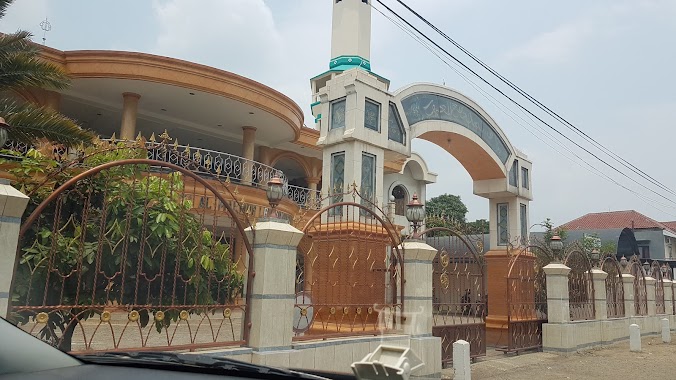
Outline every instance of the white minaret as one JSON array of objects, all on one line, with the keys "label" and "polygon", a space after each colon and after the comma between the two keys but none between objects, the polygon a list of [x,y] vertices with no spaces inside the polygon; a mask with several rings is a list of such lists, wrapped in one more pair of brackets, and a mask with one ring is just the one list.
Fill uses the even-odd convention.
[{"label": "white minaret", "polygon": [[333,0],[333,8],[331,58],[335,59],[339,57],[358,57],[368,61],[370,60],[371,26],[371,7],[370,0]]}]

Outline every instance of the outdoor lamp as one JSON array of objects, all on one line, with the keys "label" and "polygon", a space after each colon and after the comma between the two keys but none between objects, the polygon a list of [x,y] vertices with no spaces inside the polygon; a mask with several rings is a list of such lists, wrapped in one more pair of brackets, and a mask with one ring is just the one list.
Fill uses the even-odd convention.
[{"label": "outdoor lamp", "polygon": [[276,212],[276,208],[282,200],[284,193],[284,184],[278,176],[275,176],[268,181],[267,185],[266,193],[268,201],[272,209]]},{"label": "outdoor lamp", "polygon": [[649,273],[650,267],[650,263],[647,261],[645,261],[643,265],[643,269],[645,274],[647,275],[651,274]]},{"label": "outdoor lamp", "polygon": [[628,265],[628,262],[627,258],[623,255],[619,262],[624,271]]},{"label": "outdoor lamp", "polygon": [[7,124],[4,118],[0,117],[0,148],[4,147],[5,144],[8,138],[8,129],[11,128],[9,124]]},{"label": "outdoor lamp", "polygon": [[563,243],[559,235],[555,235],[551,237],[549,245],[555,256],[556,257],[560,257],[560,253],[563,249]]},{"label": "outdoor lamp", "polygon": [[414,231],[413,236],[417,234],[419,226],[423,221],[425,217],[424,205],[419,202],[418,197],[415,192],[411,201],[407,204],[406,209],[406,218],[413,226]]},{"label": "outdoor lamp", "polygon": [[594,248],[591,252],[590,256],[591,260],[595,261],[595,262],[599,260],[600,258],[600,252],[598,249]]}]

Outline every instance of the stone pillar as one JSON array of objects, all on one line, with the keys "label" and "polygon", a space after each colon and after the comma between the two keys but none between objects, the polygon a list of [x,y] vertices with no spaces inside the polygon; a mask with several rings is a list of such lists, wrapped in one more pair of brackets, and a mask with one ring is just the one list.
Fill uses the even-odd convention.
[{"label": "stone pillar", "polygon": [[45,103],[44,105],[45,107],[57,112],[60,112],[60,110],[61,94],[57,92],[51,91],[45,91]]},{"label": "stone pillar", "polygon": [[123,98],[123,104],[122,119],[120,133],[120,139],[125,140],[134,140],[136,136],[136,125],[138,106],[141,95],[134,93],[126,92],[122,94]]},{"label": "stone pillar", "polygon": [[572,269],[561,263],[551,263],[543,268],[546,275],[547,291],[547,307],[548,323],[563,323],[570,322],[570,309],[569,302],[568,275]]},{"label": "stone pillar", "polygon": [[453,362],[454,374],[453,379],[462,380],[471,380],[470,344],[466,341],[462,340],[459,340],[453,343]]},{"label": "stone pillar", "polygon": [[595,318],[597,320],[603,320],[607,319],[607,296],[605,284],[605,281],[608,275],[607,273],[597,268],[591,270],[592,275],[594,288]]},{"label": "stone pillar", "polygon": [[623,289],[624,297],[625,313],[625,317],[632,317],[636,315],[636,312],[634,298],[635,297],[634,290],[634,281],[635,277],[628,273],[622,273]]},{"label": "stone pillar", "polygon": [[248,344],[255,352],[287,350],[291,348],[294,305],[295,301],[295,277],[296,255],[297,246],[303,235],[301,231],[286,223],[279,222],[275,220],[266,220],[255,224],[255,239],[251,228],[247,228],[246,233],[247,237],[253,244],[254,255],[253,286],[249,308],[251,315],[251,324]]},{"label": "stone pillar", "polygon": [[11,285],[18,261],[16,260],[18,239],[21,222],[21,218],[29,201],[28,197],[10,185],[8,180],[2,179],[0,182],[0,316],[7,319]]},{"label": "stone pillar", "polygon": [[404,255],[404,291],[403,306],[404,314],[403,329],[404,333],[410,335],[411,348],[425,364],[424,368],[415,372],[416,376],[432,375],[441,374],[441,339],[432,336],[433,318],[433,299],[432,295],[433,283],[433,269],[432,262],[438,251],[421,240],[410,240],[402,243],[401,250]]},{"label": "stone pillar", "polygon": [[247,185],[252,185],[253,172],[254,168],[253,165],[255,146],[255,142],[256,128],[251,126],[242,127],[243,132],[242,149],[242,155],[246,160],[242,166],[242,176],[241,180],[242,184]]},{"label": "stone pillar", "polygon": [[646,276],[645,279],[647,298],[647,316],[656,316],[656,279],[652,277]]}]

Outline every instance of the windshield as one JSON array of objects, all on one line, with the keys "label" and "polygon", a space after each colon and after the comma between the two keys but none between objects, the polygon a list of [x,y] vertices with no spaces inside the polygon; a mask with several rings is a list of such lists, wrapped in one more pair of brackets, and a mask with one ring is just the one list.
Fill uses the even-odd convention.
[{"label": "windshield", "polygon": [[[467,341],[467,356],[477,360],[495,353],[547,349],[561,353],[621,338],[548,347],[546,324],[676,314],[674,298],[675,184],[657,163],[666,161],[674,103],[667,63],[675,58],[660,40],[672,30],[673,4],[552,4],[536,13],[537,4],[470,4],[392,0],[204,0],[167,0],[115,3],[0,0],[0,223],[4,240],[0,240],[0,316],[49,345],[76,356],[108,355],[106,359],[160,360],[150,352],[197,355],[284,368],[352,373],[354,363],[391,355],[392,366],[422,375],[436,375],[454,363],[454,342]],[[551,265],[566,265],[566,308],[552,312],[552,275]],[[377,351],[380,346],[400,347],[409,351]],[[396,355],[410,359],[406,368]],[[608,279],[593,277],[601,269]]]}]

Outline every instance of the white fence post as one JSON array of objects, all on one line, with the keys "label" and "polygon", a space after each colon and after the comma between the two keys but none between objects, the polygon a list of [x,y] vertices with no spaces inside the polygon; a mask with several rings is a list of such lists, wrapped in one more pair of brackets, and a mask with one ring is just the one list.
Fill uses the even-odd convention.
[{"label": "white fence post", "polygon": [[594,295],[595,319],[598,320],[603,320],[607,319],[607,294],[606,290],[605,281],[608,275],[605,271],[595,268],[591,270],[593,279],[594,291],[595,297]]},{"label": "white fence post", "polygon": [[569,302],[568,275],[572,269],[561,263],[551,263],[543,268],[546,275],[547,293],[547,307],[548,323],[565,323],[570,321],[570,307]]},{"label": "white fence post", "polygon": [[664,317],[661,321],[661,325],[662,329],[661,333],[662,335],[662,341],[665,343],[670,343],[671,341],[671,337],[670,324],[669,319],[665,318]]},{"label": "white fence post", "polygon": [[636,315],[636,312],[634,300],[635,295],[634,288],[634,281],[635,277],[628,273],[623,273],[622,276],[623,288],[625,311],[625,317],[632,317]]},{"label": "white fence post", "polygon": [[454,375],[453,379],[458,380],[471,380],[470,353],[470,345],[467,341],[459,340],[453,343],[453,361]]},{"label": "white fence post", "polygon": [[641,352],[641,338],[640,327],[636,324],[632,324],[629,326],[630,334],[630,351],[633,352]]},{"label": "white fence post", "polygon": [[10,185],[7,180],[0,180],[0,317],[7,318],[8,314],[9,300],[11,299],[10,290],[11,282],[14,274],[21,218],[29,201],[28,197]]}]

